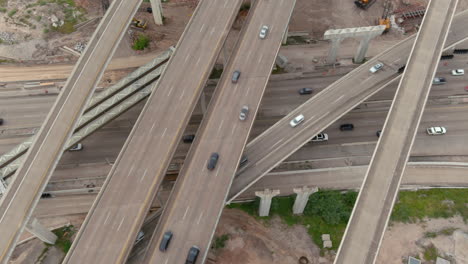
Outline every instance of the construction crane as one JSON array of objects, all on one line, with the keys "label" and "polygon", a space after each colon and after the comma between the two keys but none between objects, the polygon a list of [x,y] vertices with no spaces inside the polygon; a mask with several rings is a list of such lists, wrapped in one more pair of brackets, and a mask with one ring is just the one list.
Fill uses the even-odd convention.
[{"label": "construction crane", "polygon": [[392,9],[392,5],[390,1],[391,0],[386,0],[384,3],[384,8],[382,16],[379,20],[379,25],[384,25],[385,27],[385,29],[383,33],[387,33],[388,31],[391,27],[390,19],[389,16]]},{"label": "construction crane", "polygon": [[355,3],[355,5],[360,8],[365,10],[369,8],[373,3],[375,3],[376,0],[357,0],[353,2]]}]

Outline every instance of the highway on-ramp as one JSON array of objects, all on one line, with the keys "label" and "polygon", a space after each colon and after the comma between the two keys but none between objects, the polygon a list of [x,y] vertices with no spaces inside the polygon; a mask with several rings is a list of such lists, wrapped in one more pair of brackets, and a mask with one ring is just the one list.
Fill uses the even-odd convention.
[{"label": "highway on-ramp", "polygon": [[153,199],[159,187],[189,119],[214,65],[216,59],[230,30],[241,4],[241,0],[201,0],[198,5],[167,65],[165,72],[160,76],[159,84],[152,93],[112,169],[63,263],[113,263],[124,263],[135,240]]},{"label": "highway on-ramp", "polygon": [[382,239],[390,217],[399,187],[429,93],[435,73],[457,4],[458,0],[430,0],[421,27],[418,33],[405,70],[386,121],[380,138],[365,177],[334,263],[338,264],[353,263],[371,264],[375,263]]},{"label": "highway on-ramp", "polygon": [[[195,244],[200,250],[200,256],[196,263],[203,263],[207,255],[210,243],[220,216],[225,204],[225,200],[237,168],[246,142],[272,69],[291,15],[295,5],[295,0],[257,0],[249,11],[249,17],[238,40],[238,44],[235,49],[214,94],[207,112],[197,133],[195,141],[192,145],[169,201],[165,208],[158,227],[153,237],[144,263],[184,263],[190,248]],[[163,235],[169,229],[174,235],[166,252],[159,252],[159,244]],[[214,170],[207,169],[207,163],[212,153],[219,153],[219,159]],[[259,32],[263,25],[267,25],[270,29],[265,39],[259,38]],[[239,116],[242,106],[247,106],[249,111],[244,121],[240,120]],[[242,72],[237,83],[231,81],[232,74],[236,70]]]},{"label": "highway on-ramp", "polygon": [[[379,55],[371,59],[363,65],[355,69],[294,110],[246,145],[245,153],[249,160],[248,164],[239,170],[230,190],[228,201],[232,200],[241,193],[309,141],[312,137],[320,132],[368,98],[398,78],[397,70],[405,64],[411,50],[411,46],[414,42],[414,36],[412,36]],[[468,11],[464,11],[455,17],[446,42],[446,48],[463,41],[466,37],[466,24],[468,20]],[[294,129],[289,126],[289,120],[302,113],[305,117],[305,121]],[[379,62],[385,63],[383,69],[374,74],[369,73],[369,68]]]},{"label": "highway on-ramp", "polygon": [[39,199],[41,193],[61,156],[64,145],[72,132],[78,119],[83,112],[84,107],[106,67],[125,32],[129,22],[139,6],[140,2],[135,0],[128,1],[116,0],[112,4],[88,43],[87,48],[80,58],[48,116],[40,131],[36,134],[34,142],[27,154],[24,162],[17,172],[7,191],[2,197],[0,204],[0,263],[6,263],[15,246],[16,242]]}]

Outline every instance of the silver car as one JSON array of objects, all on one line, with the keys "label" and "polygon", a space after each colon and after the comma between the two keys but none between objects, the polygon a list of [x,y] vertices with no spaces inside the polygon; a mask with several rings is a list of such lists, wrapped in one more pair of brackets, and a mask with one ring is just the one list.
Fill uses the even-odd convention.
[{"label": "silver car", "polygon": [[243,121],[246,119],[249,112],[249,110],[248,106],[244,105],[241,109],[239,117],[240,120]]},{"label": "silver car", "polygon": [[264,24],[261,28],[259,35],[260,39],[262,39],[266,38],[266,37],[268,33],[269,27],[265,25]]},{"label": "silver car", "polygon": [[303,123],[304,117],[305,116],[301,114],[297,116],[292,120],[290,121],[290,125],[291,127],[295,127],[301,123],[302,121]]}]

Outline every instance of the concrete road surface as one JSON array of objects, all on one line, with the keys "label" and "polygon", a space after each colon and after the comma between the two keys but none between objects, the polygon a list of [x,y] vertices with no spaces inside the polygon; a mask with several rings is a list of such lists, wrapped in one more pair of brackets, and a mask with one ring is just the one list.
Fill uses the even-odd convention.
[{"label": "concrete road surface", "polygon": [[[144,263],[184,263],[190,248],[195,244],[200,250],[198,263],[203,263],[207,255],[212,238],[220,216],[225,204],[225,200],[239,163],[240,158],[259,106],[291,15],[295,5],[295,0],[257,0],[251,8],[248,19],[238,40],[238,45],[233,53],[211,102],[207,113],[197,133],[197,140],[193,143],[169,201],[165,208],[159,224],[152,238],[151,245],[147,253]],[[169,248],[166,252],[159,252],[159,244],[163,235],[167,230],[171,230],[174,235]],[[216,167],[212,170],[207,169],[207,163],[212,153],[218,153],[219,157]],[[265,39],[259,39],[259,32],[263,25],[267,25],[270,29]],[[239,116],[242,106],[247,106],[249,111],[244,121],[240,120]],[[237,70],[241,72],[239,81],[235,84],[231,82],[232,73]]]},{"label": "concrete road surface", "polygon": [[90,40],[84,53],[80,58],[60,95],[40,131],[36,136],[35,142],[30,149],[23,164],[17,172],[15,178],[10,184],[7,192],[3,195],[0,205],[0,251],[0,263],[6,263],[14,247],[40,196],[62,153],[63,146],[72,132],[78,117],[83,113],[83,108],[94,89],[126,29],[130,20],[139,6],[140,1],[123,1],[119,0],[113,2]]},{"label": "concrete road surface", "polygon": [[365,263],[370,264],[375,263],[382,239],[389,220],[402,177],[430,90],[437,65],[439,61],[458,0],[431,0],[429,4],[420,29],[417,36],[404,73],[375,151],[370,164],[338,252],[334,263]]},{"label": "concrete road surface", "polygon": [[[249,143],[245,149],[245,153],[249,160],[248,164],[239,170],[230,192],[228,200],[232,200],[256,181],[305,144],[315,135],[330,125],[339,118],[397,78],[398,78],[397,70],[406,63],[406,59],[410,52],[410,48],[414,40],[414,36],[401,42],[394,47],[371,59],[365,64],[359,67],[340,79],[296,109]],[[468,12],[464,11],[457,16],[447,39],[447,46],[453,45],[462,41],[465,37],[464,30],[465,21],[468,21]],[[294,128],[289,127],[290,120],[301,113],[306,117],[302,124]],[[379,62],[384,63],[383,69],[374,74],[369,73],[369,68]]]},{"label": "concrete road surface", "polygon": [[241,4],[240,0],[222,0],[214,1],[204,0],[199,3],[180,40],[159,82],[157,89],[153,92],[134,127],[84,223],[63,263],[124,263],[127,257],[155,194],[165,174],[167,168],[197,101],[230,29]]}]

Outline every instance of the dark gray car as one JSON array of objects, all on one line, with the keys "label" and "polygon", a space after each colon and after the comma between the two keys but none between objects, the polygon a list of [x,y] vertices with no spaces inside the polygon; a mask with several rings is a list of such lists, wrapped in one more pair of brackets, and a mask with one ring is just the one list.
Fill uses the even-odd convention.
[{"label": "dark gray car", "polygon": [[208,162],[207,167],[208,170],[213,170],[216,166],[217,162],[219,158],[219,154],[217,153],[212,153]]},{"label": "dark gray car", "polygon": [[165,252],[167,249],[172,238],[173,234],[171,231],[166,231],[164,234],[160,244],[159,248],[161,252]]},{"label": "dark gray car", "polygon": [[187,257],[185,264],[194,264],[196,261],[200,250],[199,249],[197,246],[192,246],[189,251]]},{"label": "dark gray car", "polygon": [[241,72],[237,70],[233,72],[232,79],[232,83],[237,83],[240,77]]}]

